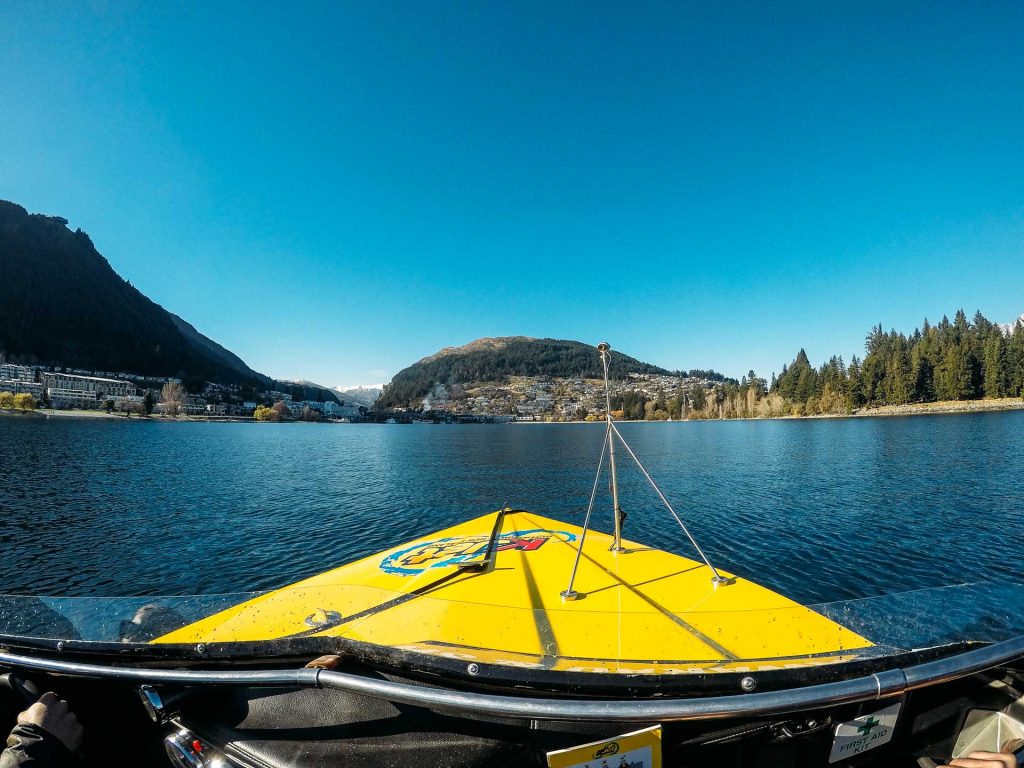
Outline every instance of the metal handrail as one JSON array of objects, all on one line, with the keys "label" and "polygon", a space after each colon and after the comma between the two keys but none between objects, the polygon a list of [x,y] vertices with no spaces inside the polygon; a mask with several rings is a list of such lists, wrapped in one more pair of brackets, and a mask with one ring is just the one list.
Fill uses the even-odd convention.
[{"label": "metal handrail", "polygon": [[142,684],[199,686],[208,685],[275,686],[280,687],[318,687],[316,669],[305,668],[285,670],[210,671],[175,669],[141,668],[72,662],[49,658],[40,658],[0,652],[0,666],[73,677],[103,679]]},{"label": "metal handrail", "polygon": [[927,686],[952,681],[1024,657],[1024,635],[964,653],[902,669],[893,669],[854,679],[778,691],[693,698],[623,700],[584,700],[502,695],[428,687],[319,669],[237,671],[233,672],[129,668],[44,659],[0,653],[0,666],[72,676],[110,679],[140,684],[264,686],[337,689],[398,703],[447,712],[540,720],[622,722],[658,722],[768,716],[890,697]]}]

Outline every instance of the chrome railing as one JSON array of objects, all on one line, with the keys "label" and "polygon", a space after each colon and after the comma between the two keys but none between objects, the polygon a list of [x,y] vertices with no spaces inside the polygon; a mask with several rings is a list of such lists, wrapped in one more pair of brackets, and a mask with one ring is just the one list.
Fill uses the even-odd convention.
[{"label": "chrome railing", "polygon": [[617,722],[656,722],[768,716],[884,698],[961,678],[1024,657],[1024,635],[950,657],[904,668],[888,670],[853,679],[784,690],[695,698],[612,700],[584,700],[502,695],[422,686],[326,670],[306,668],[280,671],[213,671],[134,668],[81,663],[0,653],[0,666],[70,676],[116,680],[140,684],[201,686],[205,685],[264,686],[336,689],[379,699],[442,711],[521,719]]}]

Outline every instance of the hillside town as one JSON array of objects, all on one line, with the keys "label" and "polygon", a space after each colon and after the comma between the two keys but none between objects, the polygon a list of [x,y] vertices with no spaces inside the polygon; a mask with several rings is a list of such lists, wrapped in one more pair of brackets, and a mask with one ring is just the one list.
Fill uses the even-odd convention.
[{"label": "hillside town", "polygon": [[2,363],[0,367],[0,393],[31,396],[33,404],[56,410],[106,411],[130,414],[156,414],[214,418],[258,418],[260,408],[275,409],[276,418],[316,420],[356,420],[365,413],[366,408],[355,403],[295,399],[291,393],[275,390],[255,391],[234,385],[206,382],[199,393],[189,393],[184,390],[180,379],[173,377],[156,377],[120,372],[100,372],[39,367]]},{"label": "hillside town", "polygon": [[[603,418],[606,408],[604,383],[599,379],[515,376],[501,382],[478,382],[461,385],[446,385],[438,382],[423,400],[421,410],[423,414],[457,418],[461,420],[514,421],[582,421]],[[710,389],[715,382],[703,378],[667,375],[631,373],[626,379],[610,381],[613,412],[622,407],[623,397],[632,397],[656,405],[662,403],[662,410],[668,412],[667,403],[676,400],[682,418],[686,417],[687,404],[692,402],[692,392]]]}]

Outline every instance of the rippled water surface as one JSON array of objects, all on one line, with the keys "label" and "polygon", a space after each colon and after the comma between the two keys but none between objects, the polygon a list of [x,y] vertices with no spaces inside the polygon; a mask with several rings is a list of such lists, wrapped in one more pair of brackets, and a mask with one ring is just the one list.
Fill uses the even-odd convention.
[{"label": "rippled water surface", "polygon": [[[508,504],[579,524],[582,520],[603,435],[601,424],[469,426],[206,424],[0,417],[0,592],[86,595],[207,593],[276,587]],[[1021,527],[1024,509],[1024,411],[925,417],[784,421],[624,424],[621,429],[715,563],[806,603],[864,597],[916,588],[994,579],[1024,580]],[[627,538],[692,556],[679,529],[638,474],[620,457]],[[612,519],[605,486],[599,499],[599,528],[607,529]]]}]

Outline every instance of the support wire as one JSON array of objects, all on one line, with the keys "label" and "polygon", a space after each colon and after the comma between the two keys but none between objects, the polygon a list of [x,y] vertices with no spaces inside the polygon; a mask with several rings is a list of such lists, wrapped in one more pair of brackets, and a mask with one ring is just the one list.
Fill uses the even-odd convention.
[{"label": "support wire", "polygon": [[595,501],[598,487],[603,468],[603,463],[606,451],[612,439],[610,422],[609,422],[602,445],[602,449],[587,510],[585,517],[569,582],[568,588],[560,594],[564,600],[575,600],[579,594],[573,589],[574,583]]},{"label": "support wire", "polygon": [[713,581],[717,584],[730,583],[732,580],[722,576],[712,564],[688,529],[646,469],[613,423],[609,422],[609,428],[613,431],[623,446],[636,463],[639,468],[668,510],[680,526],[703,560],[713,572]]}]

